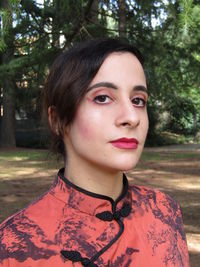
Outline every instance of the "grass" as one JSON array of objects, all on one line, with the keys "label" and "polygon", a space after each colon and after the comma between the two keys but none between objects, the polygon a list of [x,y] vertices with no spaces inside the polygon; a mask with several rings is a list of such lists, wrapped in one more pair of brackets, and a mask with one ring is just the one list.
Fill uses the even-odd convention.
[{"label": "grass", "polygon": [[[61,160],[58,160],[57,157],[46,150],[42,150],[26,149],[28,150],[24,150],[0,151],[0,161],[8,161],[6,162],[13,161],[17,162],[20,161],[31,161],[44,162],[61,162]],[[169,160],[184,159],[191,158],[196,159],[200,159],[200,154],[188,152],[175,152],[171,151],[171,152],[148,151],[144,151],[141,157],[141,161],[158,161]]]},{"label": "grass", "polygon": [[[14,168],[16,167],[16,168],[23,163],[23,168],[31,168],[46,169],[50,168],[51,169],[57,168],[59,167],[57,166],[62,164],[62,160],[57,157],[47,150],[43,150],[25,149],[24,150],[20,149],[21,150],[16,150],[0,151],[0,160],[1,164],[5,164],[11,167],[6,170],[5,168],[4,171],[5,172],[9,173],[10,172],[12,173]],[[0,179],[1,177],[2,171],[0,174]],[[1,171],[1,166],[0,169]]]},{"label": "grass", "polygon": [[39,161],[47,159],[49,152],[48,152],[45,150],[10,150],[6,151],[0,151],[0,159],[1,161],[5,161],[12,160],[10,161],[31,160],[35,160]]},{"label": "grass", "polygon": [[193,159],[200,159],[200,154],[188,152],[160,152],[144,151],[141,158],[141,161],[160,161],[173,160],[188,159],[186,158]]}]

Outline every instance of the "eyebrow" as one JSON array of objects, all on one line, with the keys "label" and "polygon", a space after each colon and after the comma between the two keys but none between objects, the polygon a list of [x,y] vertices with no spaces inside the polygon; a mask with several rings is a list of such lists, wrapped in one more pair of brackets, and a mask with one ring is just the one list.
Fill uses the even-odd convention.
[{"label": "eyebrow", "polygon": [[103,87],[114,89],[118,89],[118,87],[112,83],[108,82],[101,82],[97,83],[91,86],[86,90],[89,91],[96,88]]},{"label": "eyebrow", "polygon": [[137,85],[133,87],[133,91],[142,91],[146,93],[147,95],[148,93],[148,91],[146,87],[142,85]]},{"label": "eyebrow", "polygon": [[[119,88],[114,84],[109,82],[101,82],[97,83],[91,86],[87,89],[87,92],[91,90],[96,88],[103,87],[114,89],[118,90],[117,89]],[[147,95],[148,93],[147,88],[145,86],[141,85],[137,85],[133,87],[133,91],[142,91],[146,93]]]}]

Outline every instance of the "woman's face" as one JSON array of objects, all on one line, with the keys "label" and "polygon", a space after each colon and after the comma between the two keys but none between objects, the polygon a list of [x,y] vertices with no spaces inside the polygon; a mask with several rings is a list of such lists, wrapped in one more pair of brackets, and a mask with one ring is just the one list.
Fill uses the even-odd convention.
[{"label": "woman's face", "polygon": [[145,141],[148,129],[148,120],[146,104],[147,100],[146,81],[143,69],[139,61],[133,54],[127,52],[125,53],[112,53],[106,58],[90,85],[86,94],[82,100],[79,106],[73,122],[65,128],[64,141],[67,152],[68,161],[78,164],[88,164],[111,171],[124,171],[135,167],[140,157]]}]

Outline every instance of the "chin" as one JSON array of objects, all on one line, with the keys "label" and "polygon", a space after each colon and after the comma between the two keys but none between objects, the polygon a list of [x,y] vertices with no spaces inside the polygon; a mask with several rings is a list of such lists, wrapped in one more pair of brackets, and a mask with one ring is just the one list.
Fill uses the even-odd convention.
[{"label": "chin", "polygon": [[124,167],[120,169],[123,171],[129,171],[135,168],[137,164],[138,163],[134,164],[130,166],[128,165],[129,166],[124,166]]},{"label": "chin", "polygon": [[116,164],[116,167],[122,171],[128,171],[136,167],[137,164],[140,158],[139,155],[135,155],[134,157],[125,157],[121,158],[121,160],[117,162],[116,162],[115,166]]},{"label": "chin", "polygon": [[126,162],[122,163],[124,162],[121,162],[112,167],[116,168],[116,170],[121,171],[127,171],[131,170],[135,168],[138,162],[138,159],[137,161]]}]

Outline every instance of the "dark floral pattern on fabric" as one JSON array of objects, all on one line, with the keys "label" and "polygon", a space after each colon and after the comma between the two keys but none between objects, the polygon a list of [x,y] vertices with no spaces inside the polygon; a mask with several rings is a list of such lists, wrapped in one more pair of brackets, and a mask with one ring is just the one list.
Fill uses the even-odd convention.
[{"label": "dark floral pattern on fabric", "polygon": [[[167,195],[158,191],[143,187],[129,186],[125,177],[124,180],[124,189],[119,199],[115,202],[110,198],[82,190],[73,185],[64,178],[61,171],[50,190],[36,201],[3,223],[0,228],[0,267],[41,267],[45,266],[52,267],[58,266],[60,267],[69,266],[79,267],[89,264],[92,266],[119,267],[147,267],[151,266],[158,267],[189,267],[188,255],[180,208],[176,201]],[[75,261],[67,259],[62,255],[71,255],[70,251],[79,256]],[[103,217],[105,214],[109,214],[109,220]],[[132,207],[127,209],[128,213],[124,211],[124,207]]]},{"label": "dark floral pattern on fabric", "polygon": [[[7,250],[5,244],[0,247],[0,260],[6,259],[8,253],[10,258],[14,258],[21,262],[23,262],[31,256],[35,260],[43,259],[43,258],[47,259],[52,256],[56,253],[54,251],[44,247],[44,242],[46,245],[46,247],[50,246],[53,242],[45,238],[45,234],[38,226],[38,225],[31,221],[28,217],[21,213],[15,217],[11,218],[8,223],[9,223],[9,227],[5,228],[4,234],[8,240],[9,248],[8,246]],[[39,240],[38,244],[32,241],[33,236],[38,236],[40,240]],[[2,231],[1,233],[1,241],[4,237]],[[41,243],[42,245],[38,245]]]},{"label": "dark floral pattern on fabric", "polygon": [[158,229],[157,228],[157,224],[155,223],[150,224],[150,228],[147,232],[147,241],[151,244],[152,248],[152,255],[155,256],[157,255],[157,250],[161,245],[165,245],[165,255],[162,260],[163,262],[163,266],[172,266],[184,266],[184,260],[182,257],[184,248],[178,245],[180,238],[184,244],[186,241],[186,237],[183,228],[182,215],[178,203],[168,195],[151,189],[143,189],[145,195],[141,190],[141,188],[136,187],[132,190],[134,190],[137,199],[136,204],[137,207],[145,209],[146,212],[152,212],[155,219],[160,221],[163,227]]},{"label": "dark floral pattern on fabric", "polygon": [[110,264],[109,267],[113,267],[122,266],[127,267],[131,266],[132,260],[130,259],[130,255],[134,254],[132,253],[137,253],[140,251],[132,248],[127,247],[129,248],[127,248],[125,253],[117,257],[116,261]]},{"label": "dark floral pattern on fabric", "polygon": [[[182,223],[182,217],[180,209],[180,207],[177,202],[168,195],[165,194],[154,190],[148,189],[144,189],[145,193],[144,195],[138,187],[133,187],[134,192],[135,192],[137,197],[137,201],[135,201],[135,205],[138,207],[144,207],[147,212],[151,210],[155,218],[159,220],[163,223],[169,225],[172,229],[173,227],[174,232],[178,231],[181,236],[183,240],[186,240],[185,234],[183,230]],[[153,204],[152,202],[153,199]]]}]

